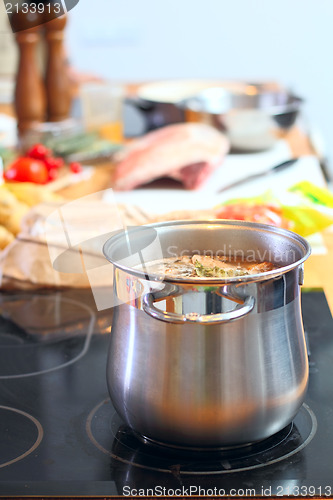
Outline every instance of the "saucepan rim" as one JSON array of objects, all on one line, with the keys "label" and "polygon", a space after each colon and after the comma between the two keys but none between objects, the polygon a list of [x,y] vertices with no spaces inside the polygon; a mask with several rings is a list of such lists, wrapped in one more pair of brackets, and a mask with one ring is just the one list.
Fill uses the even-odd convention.
[{"label": "saucepan rim", "polygon": [[[266,224],[246,221],[230,220],[206,219],[208,220],[188,220],[166,221],[147,224],[130,228],[128,230],[119,232],[107,240],[103,246],[103,253],[107,260],[112,263],[115,267],[129,274],[148,281],[152,281],[172,283],[200,285],[205,286],[208,284],[218,286],[223,283],[246,283],[259,281],[273,278],[286,273],[302,265],[308,258],[311,254],[311,247],[307,240],[301,236],[287,229],[277,227]],[[185,231],[186,227],[198,226],[202,228],[206,225],[207,229],[212,229],[212,226],[220,227],[227,226],[234,226],[235,230],[244,228],[250,231],[259,231],[260,233],[277,234],[295,242],[303,255],[292,263],[277,268],[273,270],[251,275],[247,275],[235,277],[215,278],[204,278],[200,277],[182,278],[172,278],[152,273],[147,274],[143,271],[129,266],[116,259],[112,259],[112,251],[116,250],[117,245],[126,244],[128,236],[131,232],[142,231],[143,228],[160,229],[174,226],[176,227],[183,226]]]}]

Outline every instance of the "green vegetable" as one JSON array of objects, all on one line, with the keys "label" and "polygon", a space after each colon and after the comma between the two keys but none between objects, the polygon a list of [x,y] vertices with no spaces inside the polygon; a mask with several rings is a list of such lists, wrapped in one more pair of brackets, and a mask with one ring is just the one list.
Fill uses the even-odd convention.
[{"label": "green vegetable", "polygon": [[91,147],[98,138],[97,134],[91,133],[81,133],[73,135],[67,136],[68,137],[63,136],[56,138],[50,138],[49,140],[45,141],[45,145],[51,149],[55,155],[60,156],[66,156],[72,153],[76,152],[85,148]]},{"label": "green vegetable", "polygon": [[16,152],[13,150],[9,148],[3,147],[0,146],[0,156],[2,159],[4,166],[8,165],[9,164],[14,160],[16,156]]},{"label": "green vegetable", "polygon": [[239,269],[226,269],[216,266],[212,268],[206,267],[204,266],[196,260],[195,264],[195,268],[196,272],[199,277],[230,277],[247,275],[248,273],[247,271]]}]

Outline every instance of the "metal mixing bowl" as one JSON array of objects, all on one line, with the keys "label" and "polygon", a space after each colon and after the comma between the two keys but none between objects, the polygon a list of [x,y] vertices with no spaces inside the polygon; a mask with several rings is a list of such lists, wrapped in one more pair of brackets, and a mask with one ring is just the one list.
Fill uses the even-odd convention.
[{"label": "metal mixing bowl", "polygon": [[294,125],[299,114],[303,99],[277,86],[266,84],[255,84],[249,83],[242,87],[238,86],[233,89],[231,85],[226,87],[220,86],[203,89],[197,94],[179,102],[178,106],[185,111],[186,121],[196,121],[208,123],[226,132],[230,140],[232,149],[244,151],[259,151],[271,148],[282,135]]},{"label": "metal mixing bowl", "polygon": [[281,136],[294,125],[300,112],[303,100],[276,82],[251,83],[239,81],[179,80],[170,80],[142,85],[138,89],[135,97],[131,97],[126,100],[126,105],[127,112],[131,112],[131,120],[139,123],[140,134],[171,124],[196,121],[208,123],[225,132],[229,137],[232,150],[249,151],[259,151],[271,148]]}]

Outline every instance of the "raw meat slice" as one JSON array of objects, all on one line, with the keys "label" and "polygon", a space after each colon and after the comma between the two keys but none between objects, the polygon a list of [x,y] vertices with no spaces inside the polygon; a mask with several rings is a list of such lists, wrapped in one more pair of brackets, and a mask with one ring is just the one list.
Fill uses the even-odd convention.
[{"label": "raw meat slice", "polygon": [[187,189],[196,189],[202,185],[208,177],[222,162],[229,149],[229,142],[226,136],[210,125],[198,123],[187,123],[170,125],[149,133],[143,137],[132,141],[126,150],[119,153],[116,159],[117,163],[114,176],[114,188],[120,190],[129,190],[162,177],[169,177],[179,180]]}]

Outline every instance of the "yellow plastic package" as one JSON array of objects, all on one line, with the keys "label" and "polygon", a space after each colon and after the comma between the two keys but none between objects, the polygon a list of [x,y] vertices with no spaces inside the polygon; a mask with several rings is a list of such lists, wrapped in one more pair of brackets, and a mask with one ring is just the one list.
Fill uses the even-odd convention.
[{"label": "yellow plastic package", "polygon": [[287,195],[282,197],[281,204],[282,212],[284,217],[291,221],[291,229],[302,236],[307,236],[319,232],[333,224],[333,196],[331,192],[326,189],[317,186],[307,181],[303,181],[288,189]]},{"label": "yellow plastic package", "polygon": [[315,233],[319,232],[333,224],[333,194],[328,190],[315,185],[307,181],[302,181],[292,186],[283,192],[275,193],[271,190],[265,192],[261,195],[248,198],[241,198],[229,200],[221,205],[220,218],[232,218],[240,220],[248,220],[267,223],[282,227],[286,227],[291,230],[305,237]]}]

